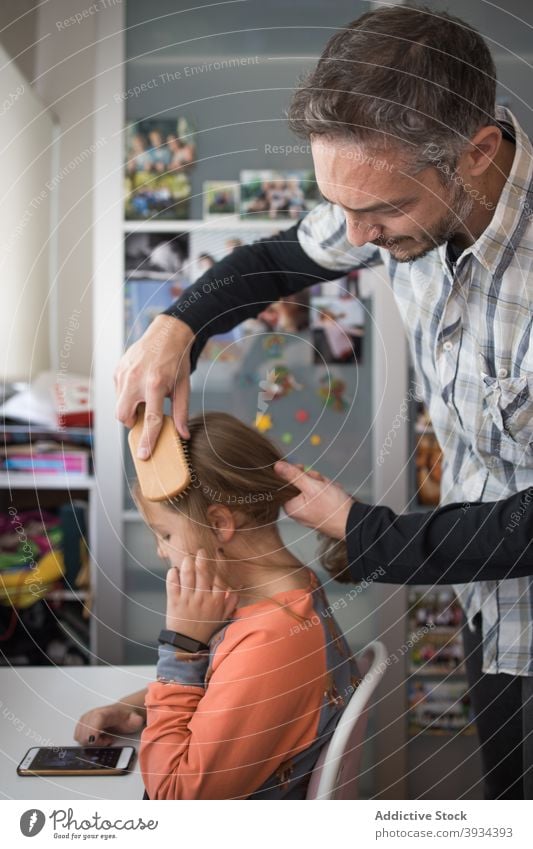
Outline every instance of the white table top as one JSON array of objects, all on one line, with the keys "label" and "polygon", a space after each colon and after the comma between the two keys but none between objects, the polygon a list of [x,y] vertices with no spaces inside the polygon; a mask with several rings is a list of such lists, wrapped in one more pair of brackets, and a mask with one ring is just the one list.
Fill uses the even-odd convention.
[{"label": "white table top", "polygon": [[[117,667],[24,667],[0,668],[0,799],[141,799],[144,791],[137,758],[134,771],[124,776],[55,777],[22,777],[17,775],[16,768],[29,748],[37,746],[77,745],[72,736],[79,717],[90,708],[115,701],[121,697],[141,689],[155,679],[155,666],[131,666]],[[117,739],[116,745],[133,745],[138,749],[138,735]]]}]

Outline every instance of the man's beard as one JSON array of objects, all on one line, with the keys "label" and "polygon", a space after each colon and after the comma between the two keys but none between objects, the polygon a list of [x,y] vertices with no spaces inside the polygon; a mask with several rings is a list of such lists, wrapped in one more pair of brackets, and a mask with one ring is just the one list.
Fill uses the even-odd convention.
[{"label": "man's beard", "polygon": [[416,241],[416,247],[410,248],[403,248],[401,239],[395,247],[393,239],[387,244],[387,248],[397,262],[408,262],[424,257],[436,248],[450,241],[457,232],[463,228],[465,222],[471,214],[475,202],[462,185],[453,184],[452,192],[448,202],[449,209],[442,219],[436,223],[432,229],[425,232],[423,238]]}]

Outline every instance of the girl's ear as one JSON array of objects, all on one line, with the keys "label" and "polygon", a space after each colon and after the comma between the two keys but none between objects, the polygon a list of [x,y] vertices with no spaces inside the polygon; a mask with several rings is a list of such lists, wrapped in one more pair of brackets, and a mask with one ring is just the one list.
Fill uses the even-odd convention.
[{"label": "girl's ear", "polygon": [[228,507],[221,505],[210,505],[207,509],[207,514],[208,520],[215,534],[218,542],[229,542],[234,535],[236,528],[235,518],[232,512]]}]

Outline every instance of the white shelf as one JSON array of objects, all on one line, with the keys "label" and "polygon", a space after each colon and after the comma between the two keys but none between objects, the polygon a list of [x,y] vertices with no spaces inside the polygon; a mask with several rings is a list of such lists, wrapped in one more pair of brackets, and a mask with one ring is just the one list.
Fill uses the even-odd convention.
[{"label": "white shelf", "polygon": [[65,589],[60,589],[56,590],[53,590],[47,593],[44,597],[46,601],[84,601],[88,599],[90,594],[87,590],[78,590],[80,591]]},{"label": "white shelf", "polygon": [[137,220],[123,221],[123,231],[127,233],[142,232],[189,232],[197,230],[226,229],[245,231],[270,230],[274,233],[282,229],[287,229],[298,222],[292,219],[242,219],[238,216],[228,215],[227,217],[210,219],[158,220]]},{"label": "white shelf", "polygon": [[134,522],[143,521],[141,514],[137,510],[133,509],[127,509],[129,510],[124,510],[122,514],[122,518],[124,522]]},{"label": "white shelf", "polygon": [[6,433],[21,434],[49,434],[53,436],[61,435],[65,442],[69,442],[69,436],[92,436],[92,428],[84,427],[72,427],[61,429],[60,428],[46,425],[40,425],[34,422],[28,422],[22,421],[12,424],[6,424],[3,422],[0,427],[1,431]]},{"label": "white shelf", "polygon": [[58,489],[79,490],[92,489],[95,485],[95,480],[93,476],[83,475],[47,474],[39,474],[16,472],[0,472],[0,488],[9,489]]}]

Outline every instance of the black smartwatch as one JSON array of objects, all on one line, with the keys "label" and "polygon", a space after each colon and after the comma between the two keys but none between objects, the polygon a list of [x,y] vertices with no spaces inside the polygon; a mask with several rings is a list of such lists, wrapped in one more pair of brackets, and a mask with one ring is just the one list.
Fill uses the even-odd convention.
[{"label": "black smartwatch", "polygon": [[209,651],[209,646],[204,643],[193,639],[185,635],[170,630],[162,629],[159,635],[158,642],[162,644],[168,644],[177,649],[192,653],[203,651]]}]

